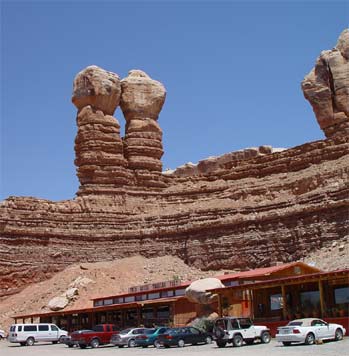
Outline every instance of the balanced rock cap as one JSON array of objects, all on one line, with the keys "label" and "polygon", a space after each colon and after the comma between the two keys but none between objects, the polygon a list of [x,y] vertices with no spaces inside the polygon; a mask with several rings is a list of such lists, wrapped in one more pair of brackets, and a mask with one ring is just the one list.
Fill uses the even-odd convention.
[{"label": "balanced rock cap", "polygon": [[120,104],[122,110],[127,121],[134,119],[142,119],[149,118],[155,120],[157,120],[165,100],[166,95],[166,91],[162,83],[152,79],[144,72],[140,70],[131,70],[126,78],[121,81],[122,92]]},{"label": "balanced rock cap", "polygon": [[104,114],[113,115],[120,101],[121,90],[120,77],[115,73],[107,71],[97,66],[93,65],[86,68],[77,74],[74,80],[73,89],[72,101],[76,107],[80,110],[89,105],[94,109],[102,111]]}]

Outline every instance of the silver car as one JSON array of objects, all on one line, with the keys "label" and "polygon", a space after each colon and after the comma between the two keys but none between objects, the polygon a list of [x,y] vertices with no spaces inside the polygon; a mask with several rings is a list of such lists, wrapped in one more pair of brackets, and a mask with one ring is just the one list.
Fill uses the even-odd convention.
[{"label": "silver car", "polygon": [[144,334],[145,330],[148,330],[145,328],[129,328],[124,330],[123,330],[118,334],[114,334],[111,339],[110,343],[121,348],[127,345],[129,347],[134,347],[136,346],[135,337],[139,335]]}]

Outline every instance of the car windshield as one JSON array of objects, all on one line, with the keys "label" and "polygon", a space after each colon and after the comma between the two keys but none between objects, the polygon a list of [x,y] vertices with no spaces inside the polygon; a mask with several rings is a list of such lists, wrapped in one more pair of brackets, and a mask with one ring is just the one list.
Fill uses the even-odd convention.
[{"label": "car windshield", "polygon": [[303,323],[300,321],[293,321],[291,322],[290,322],[286,325],[289,326],[301,326]]},{"label": "car windshield", "polygon": [[133,329],[127,328],[129,329],[125,329],[121,331],[120,330],[120,334],[127,334]]}]

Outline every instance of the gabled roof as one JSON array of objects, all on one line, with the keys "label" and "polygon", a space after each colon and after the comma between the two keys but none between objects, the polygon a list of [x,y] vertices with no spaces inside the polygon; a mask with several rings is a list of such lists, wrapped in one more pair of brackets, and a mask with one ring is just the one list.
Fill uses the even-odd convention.
[{"label": "gabled roof", "polygon": [[308,269],[313,273],[318,272],[323,272],[317,268],[298,261],[280,265],[268,267],[239,272],[228,274],[222,275],[215,277],[222,281],[238,279],[247,279],[252,278],[263,277],[294,267],[298,266],[300,267],[304,267]]}]

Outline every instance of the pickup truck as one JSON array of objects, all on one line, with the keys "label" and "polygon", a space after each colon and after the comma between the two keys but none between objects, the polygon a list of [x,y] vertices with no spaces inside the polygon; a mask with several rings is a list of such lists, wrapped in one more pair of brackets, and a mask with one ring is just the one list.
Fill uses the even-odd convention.
[{"label": "pickup truck", "polygon": [[90,330],[83,331],[79,333],[71,333],[71,342],[75,344],[79,345],[79,347],[83,349],[89,346],[96,348],[104,344],[109,344],[111,338],[113,334],[118,334],[118,332],[115,325],[111,324],[100,324],[95,326]]}]

